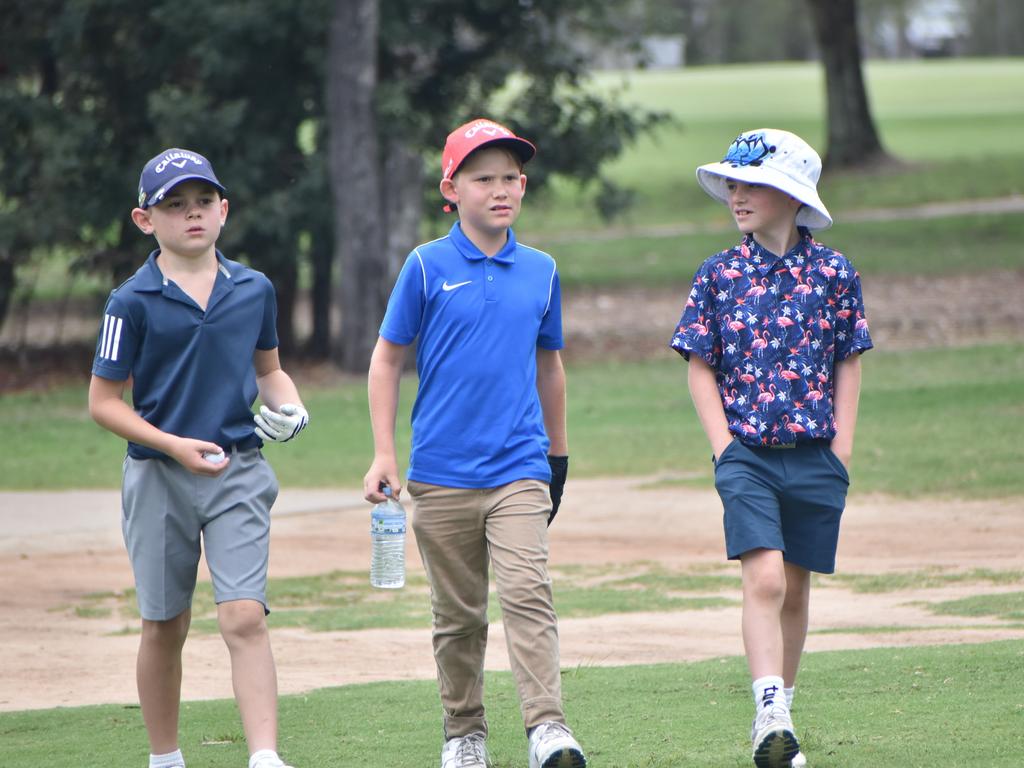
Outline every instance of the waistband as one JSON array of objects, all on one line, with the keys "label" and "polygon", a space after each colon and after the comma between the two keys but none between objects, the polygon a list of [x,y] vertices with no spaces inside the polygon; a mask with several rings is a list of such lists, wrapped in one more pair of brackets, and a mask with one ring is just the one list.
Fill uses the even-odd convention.
[{"label": "waistband", "polygon": [[753,447],[771,450],[786,450],[795,449],[799,447],[822,446],[830,446],[831,440],[823,438],[816,438],[792,443],[751,446]]},{"label": "waistband", "polygon": [[[263,444],[259,437],[254,434],[244,439],[221,447],[227,455],[231,455],[260,448]],[[173,461],[169,456],[160,452],[129,442],[127,454],[131,458],[139,460],[154,459],[163,459]]]}]

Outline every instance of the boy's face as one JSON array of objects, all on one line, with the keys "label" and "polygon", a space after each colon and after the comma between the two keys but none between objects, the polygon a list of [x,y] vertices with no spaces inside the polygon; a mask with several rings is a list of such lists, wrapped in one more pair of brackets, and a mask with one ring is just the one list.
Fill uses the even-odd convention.
[{"label": "boy's face", "polygon": [[783,225],[794,226],[795,217],[801,203],[789,195],[773,187],[728,179],[726,184],[729,194],[729,206],[738,228],[745,233],[774,230]]},{"label": "boy's face", "polygon": [[182,256],[201,256],[214,247],[228,214],[228,201],[221,198],[216,188],[202,180],[190,180],[175,186],[160,203],[145,209],[137,208],[132,211],[132,219],[143,233],[155,235],[162,251],[169,251]]},{"label": "boy's face", "polygon": [[516,220],[520,212],[527,179],[519,165],[509,151],[499,148],[483,148],[470,155],[452,178],[441,182],[441,192],[444,197],[458,206],[460,220],[467,234],[476,233],[491,237],[503,234]]}]

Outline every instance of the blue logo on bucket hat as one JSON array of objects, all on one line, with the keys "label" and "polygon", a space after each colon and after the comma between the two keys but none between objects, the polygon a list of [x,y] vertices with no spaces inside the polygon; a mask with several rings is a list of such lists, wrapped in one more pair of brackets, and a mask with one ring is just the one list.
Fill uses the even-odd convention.
[{"label": "blue logo on bucket hat", "polygon": [[218,180],[210,163],[204,156],[189,150],[177,148],[171,148],[160,153],[147,162],[142,171],[139,184],[138,203],[139,207],[145,209],[160,202],[171,189],[178,184],[190,180],[202,180],[211,184],[223,194],[227,191]]}]

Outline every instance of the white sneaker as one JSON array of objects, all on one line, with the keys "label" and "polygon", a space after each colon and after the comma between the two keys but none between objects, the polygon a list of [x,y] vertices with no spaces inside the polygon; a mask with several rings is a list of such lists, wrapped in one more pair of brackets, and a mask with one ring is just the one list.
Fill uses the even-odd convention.
[{"label": "white sneaker", "polygon": [[806,768],[807,764],[806,758],[801,752],[797,752],[791,762],[791,768]]},{"label": "white sneaker", "polygon": [[276,753],[271,750],[262,750],[251,755],[249,764],[250,768],[293,768],[290,766],[286,765]]},{"label": "white sneaker", "polygon": [[800,752],[790,713],[783,703],[775,703],[759,708],[752,727],[753,760],[757,768],[791,768],[796,757]]},{"label": "white sneaker", "polygon": [[491,768],[491,762],[485,746],[485,734],[477,732],[463,737],[452,738],[445,743],[441,756],[441,768]]},{"label": "white sneaker", "polygon": [[573,737],[571,731],[563,724],[552,721],[547,721],[535,727],[529,735],[529,768],[585,768],[587,763],[581,747]]}]

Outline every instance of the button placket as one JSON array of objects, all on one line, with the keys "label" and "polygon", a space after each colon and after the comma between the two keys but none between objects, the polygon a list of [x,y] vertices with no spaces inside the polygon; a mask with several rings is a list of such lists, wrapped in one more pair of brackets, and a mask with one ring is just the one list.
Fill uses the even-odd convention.
[{"label": "button placket", "polygon": [[497,297],[495,283],[495,266],[491,258],[485,259],[484,270],[485,278],[484,282],[485,288],[485,301],[496,301]]}]

